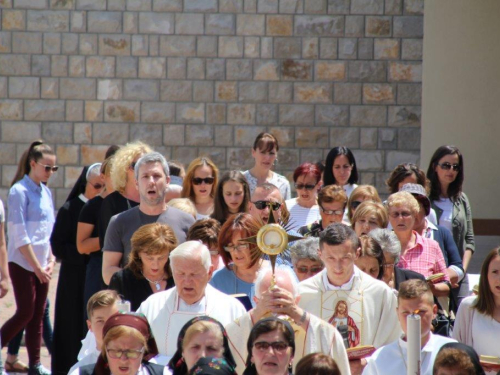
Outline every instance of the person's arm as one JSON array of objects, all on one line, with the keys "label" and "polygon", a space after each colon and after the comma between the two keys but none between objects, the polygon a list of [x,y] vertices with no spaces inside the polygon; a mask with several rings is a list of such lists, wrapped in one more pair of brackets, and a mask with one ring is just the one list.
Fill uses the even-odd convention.
[{"label": "person's arm", "polygon": [[94,225],[82,222],[78,222],[77,229],[77,241],[76,243],[78,252],[81,254],[89,254],[100,250],[99,237],[91,237],[92,233],[94,229]]},{"label": "person's arm", "polygon": [[9,289],[10,278],[7,263],[7,252],[6,247],[4,227],[3,221],[0,225],[0,298],[4,297],[7,293]]},{"label": "person's arm", "polygon": [[114,215],[111,219],[107,228],[105,238],[103,249],[102,277],[106,285],[109,285],[111,278],[115,272],[121,270],[120,265],[124,251],[123,247],[121,225],[117,221],[118,215]]},{"label": "person's arm", "polygon": [[[48,283],[51,279],[51,268],[48,270],[42,268],[38,260],[35,255],[33,250],[31,244],[26,244],[18,249],[33,269],[36,275],[41,283]],[[56,261],[52,259],[51,262],[52,264]],[[50,263],[47,267],[51,267]]]},{"label": "person's arm", "polygon": [[114,273],[115,273],[121,270],[119,266],[122,258],[122,253],[118,252],[108,251],[103,251],[103,255],[102,276],[104,281],[108,286]]},{"label": "person's arm", "polygon": [[449,295],[450,289],[449,283],[450,281],[443,254],[437,242],[431,240],[435,246],[429,248],[429,250],[434,252],[435,259],[434,274],[440,273],[444,273],[444,278],[440,280],[436,284],[429,280],[429,285],[433,293],[437,297],[445,297]]},{"label": "person's arm", "polygon": [[466,195],[462,192],[463,201],[463,205],[465,209],[466,221],[465,246],[464,254],[462,259],[464,271],[467,272],[471,257],[475,250],[475,244],[473,228],[472,219],[472,214],[469,201]]}]

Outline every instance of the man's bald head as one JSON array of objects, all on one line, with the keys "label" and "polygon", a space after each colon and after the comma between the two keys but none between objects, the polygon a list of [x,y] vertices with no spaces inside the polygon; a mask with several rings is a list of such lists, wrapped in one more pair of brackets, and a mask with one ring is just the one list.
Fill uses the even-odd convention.
[{"label": "man's bald head", "polygon": [[[278,287],[282,288],[286,290],[291,293],[295,298],[299,296],[298,289],[298,281],[295,275],[292,270],[288,267],[282,266],[277,266],[275,272],[276,283]],[[259,271],[255,284],[255,297],[260,298],[263,292],[264,292],[270,288],[273,274],[272,275],[272,270],[269,266]]]}]

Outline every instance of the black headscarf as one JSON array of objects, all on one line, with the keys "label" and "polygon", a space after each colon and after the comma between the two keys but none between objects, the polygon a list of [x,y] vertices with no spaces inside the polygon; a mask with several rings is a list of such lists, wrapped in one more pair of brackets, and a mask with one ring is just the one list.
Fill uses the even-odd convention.
[{"label": "black headscarf", "polygon": [[224,348],[223,357],[232,368],[235,368],[236,366],[235,362],[230,350],[228,340],[227,334],[222,324],[218,321],[208,316],[199,316],[192,319],[185,324],[179,333],[177,344],[177,350],[169,362],[168,366],[172,371],[172,375],[184,375],[188,374],[188,370],[187,366],[182,356],[183,348],[182,349],[183,342],[186,332],[190,326],[199,321],[209,321],[214,323],[218,325],[221,330],[223,337],[223,346]]},{"label": "black headscarf", "polygon": [[89,167],[85,166],[82,171],[79,177],[73,187],[66,200],[66,202],[67,202],[79,196],[80,194],[84,194],[87,182],[86,176]]},{"label": "black headscarf", "polygon": [[485,375],[485,372],[480,363],[480,359],[478,355],[475,350],[471,347],[462,343],[456,342],[452,342],[446,344],[442,346],[438,353],[439,354],[443,349],[448,348],[452,348],[457,349],[466,353],[474,366],[475,372],[476,375]]},{"label": "black headscarf", "polygon": [[233,366],[230,366],[224,358],[204,357],[200,358],[189,372],[189,375],[237,375],[237,374]]}]

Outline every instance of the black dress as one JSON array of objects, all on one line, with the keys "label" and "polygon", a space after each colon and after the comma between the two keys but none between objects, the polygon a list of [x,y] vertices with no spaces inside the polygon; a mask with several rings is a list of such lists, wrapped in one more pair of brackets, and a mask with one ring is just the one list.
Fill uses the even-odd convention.
[{"label": "black dress", "polygon": [[[130,301],[132,311],[136,311],[140,307],[141,303],[153,294],[150,284],[146,279],[143,278],[137,279],[130,269],[126,268],[115,273],[112,277],[108,288],[115,290],[126,300]],[[167,279],[166,290],[175,286],[173,278],[171,277]]]},{"label": "black dress", "polygon": [[52,374],[67,374],[72,365],[77,362],[77,355],[81,347],[81,341],[84,337],[83,296],[85,282],[86,264],[89,256],[78,253],[76,245],[76,234],[79,215],[84,203],[80,197],[76,197],[64,204],[59,211],[53,229],[51,237],[51,244],[53,253],[61,262],[56,295],[54,328],[53,337]]}]

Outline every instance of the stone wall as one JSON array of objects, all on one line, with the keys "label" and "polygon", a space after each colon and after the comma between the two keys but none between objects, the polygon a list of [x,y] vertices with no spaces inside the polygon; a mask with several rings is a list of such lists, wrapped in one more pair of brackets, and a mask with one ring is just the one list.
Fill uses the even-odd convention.
[{"label": "stone wall", "polygon": [[61,168],[50,181],[59,206],[84,165],[100,160],[109,143],[123,144],[131,140],[142,139],[169,158],[187,163],[197,155],[208,154],[223,170],[251,167],[250,147],[259,131],[268,130],[278,137],[281,146],[277,171],[290,175],[299,162],[323,160],[331,147],[345,145],[354,150],[363,183],[374,184],[385,192],[384,181],[388,172],[401,161],[419,161],[420,137],[423,18],[423,0],[0,0],[1,25],[0,38],[0,132],[1,198],[5,196],[20,156],[31,140],[41,137],[54,146]]}]

